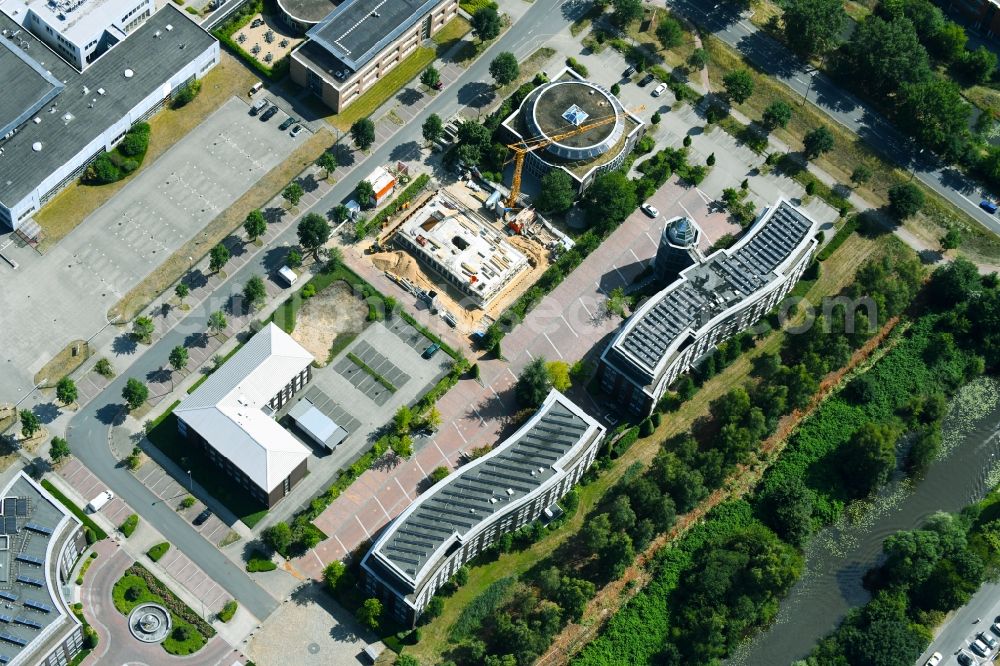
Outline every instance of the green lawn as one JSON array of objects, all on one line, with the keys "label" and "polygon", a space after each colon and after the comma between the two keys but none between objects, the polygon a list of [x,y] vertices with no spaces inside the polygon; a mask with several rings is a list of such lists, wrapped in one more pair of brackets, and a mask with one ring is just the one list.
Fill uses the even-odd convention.
[{"label": "green lawn", "polygon": [[201,450],[194,447],[177,432],[177,422],[172,410],[180,403],[176,403],[150,427],[147,437],[151,443],[185,470],[191,470],[193,478],[213,496],[221,502],[251,529],[268,513],[266,507],[247,493],[244,489],[228,476],[221,472]]},{"label": "green lawn", "polygon": [[[175,597],[166,599],[150,590],[145,580],[137,575],[127,573],[113,586],[113,602],[117,610],[127,617],[135,606],[148,602],[158,603],[169,609],[176,604],[183,604]],[[196,652],[202,648],[207,640],[196,626],[184,620],[171,610],[170,614],[173,628],[162,644],[163,648],[169,653],[175,655],[188,655]],[[141,591],[138,598],[132,602],[126,598],[126,591],[133,586]],[[178,627],[186,627],[188,635],[186,640],[177,640],[174,633]]]},{"label": "green lawn", "polygon": [[83,510],[78,507],[53,485],[48,480],[43,479],[40,484],[51,494],[65,506],[82,522],[84,526],[90,528],[99,540],[107,539],[107,533],[98,526]]},{"label": "green lawn", "polygon": [[342,131],[349,131],[351,126],[355,121],[369,116],[394,95],[407,83],[418,76],[436,58],[436,50],[428,47],[419,47],[405,59],[343,111],[329,118],[330,122]]},{"label": "green lawn", "polygon": [[471,31],[471,26],[462,16],[456,16],[444,26],[436,33],[431,37],[433,42],[438,45],[438,53],[441,54],[449,49]]}]

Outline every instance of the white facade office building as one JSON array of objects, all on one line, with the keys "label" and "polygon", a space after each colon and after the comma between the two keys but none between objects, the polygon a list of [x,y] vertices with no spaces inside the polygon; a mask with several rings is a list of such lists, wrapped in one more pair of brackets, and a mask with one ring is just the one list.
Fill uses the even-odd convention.
[{"label": "white facade office building", "polygon": [[462,565],[497,541],[502,534],[513,531],[539,518],[574,486],[593,461],[603,439],[606,429],[560,392],[552,390],[536,413],[526,423],[489,453],[464,466],[422,494],[382,532],[362,561],[367,593],[382,599],[389,613],[399,621],[412,626],[436,592]]},{"label": "white facade office building", "polygon": [[[674,380],[717,345],[749,328],[779,303],[800,278],[811,259],[816,246],[817,224],[789,202],[782,199],[764,213],[734,246],[703,257],[695,247],[691,248],[693,264],[681,271],[679,276],[637,310],[626,322],[602,354],[599,370],[601,385],[609,400],[619,402],[629,413],[648,415]],[[675,246],[658,254],[657,262],[669,258],[676,267],[676,252],[684,248],[678,232],[690,228],[686,224],[683,229],[674,228],[674,234],[664,234],[661,242]]]}]

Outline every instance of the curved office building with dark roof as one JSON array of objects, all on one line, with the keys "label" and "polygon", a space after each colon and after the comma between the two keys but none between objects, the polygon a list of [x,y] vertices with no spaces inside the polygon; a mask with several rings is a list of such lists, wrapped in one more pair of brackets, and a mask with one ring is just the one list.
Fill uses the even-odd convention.
[{"label": "curved office building with dark roof", "polygon": [[[620,402],[629,412],[642,415],[650,413],[672,382],[717,345],[750,327],[774,307],[790,291],[808,265],[817,244],[815,236],[818,224],[782,198],[764,213],[735,246],[716,252],[704,259],[699,253],[692,253],[693,264],[682,271],[677,278],[644,304],[628,319],[602,355],[599,372],[602,386],[609,399]],[[681,240],[676,229],[670,241]]]},{"label": "curved office building with dark roof", "polygon": [[521,427],[489,453],[454,472],[420,496],[384,530],[362,561],[367,592],[384,600],[390,613],[401,622],[412,625],[435,593],[464,563],[494,543],[499,537],[537,519],[569,491],[593,461],[606,429],[558,391],[552,391],[537,412]]}]

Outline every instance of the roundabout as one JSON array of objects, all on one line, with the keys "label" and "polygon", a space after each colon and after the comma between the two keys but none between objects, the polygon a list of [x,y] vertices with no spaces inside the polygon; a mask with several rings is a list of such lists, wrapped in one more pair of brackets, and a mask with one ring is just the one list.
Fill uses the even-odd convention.
[{"label": "roundabout", "polygon": [[128,623],[129,629],[134,638],[145,643],[158,643],[163,641],[169,633],[171,628],[171,619],[168,611],[163,607],[154,603],[144,603],[134,608],[129,616]]}]

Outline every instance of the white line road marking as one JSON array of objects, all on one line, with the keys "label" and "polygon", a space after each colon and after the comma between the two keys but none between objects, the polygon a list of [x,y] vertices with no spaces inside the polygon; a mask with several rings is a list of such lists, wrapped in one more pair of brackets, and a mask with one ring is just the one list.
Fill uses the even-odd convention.
[{"label": "white line road marking", "polygon": [[559,356],[562,360],[563,356],[558,348],[557,348],[549,337],[547,333],[542,333],[545,338],[556,352]]},{"label": "white line road marking", "polygon": [[379,499],[377,495],[373,495],[373,498],[377,503],[382,510],[386,517],[390,520],[392,519],[388,512],[385,508],[384,506]]},{"label": "white line road marking", "polygon": [[334,534],[334,537],[343,550],[345,554],[349,553],[350,551],[344,544],[337,534]]},{"label": "white line road marking", "polygon": [[695,219],[691,212],[679,201],[678,200],[678,205],[682,208],[689,219]]},{"label": "white line road marking", "polygon": [[398,478],[398,477],[395,476],[393,477],[397,485],[404,494],[405,497],[409,500],[411,499],[410,495],[405,489],[400,482]]},{"label": "white line road marking", "polygon": [[413,461],[416,465],[424,477],[429,476],[426,472],[419,463],[419,462],[414,456]]},{"label": "white line road marking", "polygon": [[531,360],[534,360],[535,357],[533,356],[529,350],[525,349],[524,352],[528,355]]},{"label": "white line road marking", "polygon": [[311,551],[315,557],[321,567],[324,567],[325,565],[314,549],[311,549]]},{"label": "white line road marking", "polygon": [[457,425],[453,421],[452,423],[453,426],[460,436],[464,443],[468,444],[468,441]]},{"label": "white line road marking", "polygon": [[644,232],[644,233],[650,241],[654,247],[658,247],[658,243],[657,242],[648,232]]},{"label": "white line road marking", "polygon": [[443,451],[437,443],[435,440],[433,443],[435,447],[441,455],[446,461],[448,461],[448,457]]},{"label": "white line road marking", "polygon": [[621,280],[623,285],[628,283],[628,281],[615,264],[611,264],[613,269],[618,275]]},{"label": "white line road marking", "polygon": [[582,300],[582,298],[578,297],[578,301],[583,308],[587,313],[589,317],[593,318],[594,316],[593,314]]},{"label": "white line road marking", "polygon": [[573,334],[575,336],[579,339],[579,336],[573,328],[565,317],[560,313],[559,315],[562,320],[563,320],[567,327]]},{"label": "white line road marking", "polygon": [[640,265],[644,264],[644,260],[640,259],[633,249],[631,247],[629,250],[632,255]]},{"label": "white line road marking", "polygon": [[371,536],[371,535],[365,526],[355,514],[355,518],[358,523],[363,529],[366,535],[370,540]]}]

